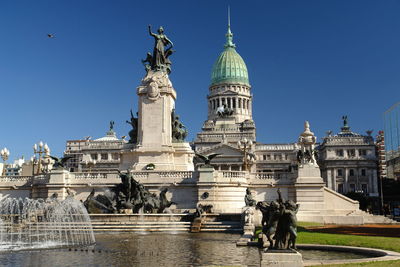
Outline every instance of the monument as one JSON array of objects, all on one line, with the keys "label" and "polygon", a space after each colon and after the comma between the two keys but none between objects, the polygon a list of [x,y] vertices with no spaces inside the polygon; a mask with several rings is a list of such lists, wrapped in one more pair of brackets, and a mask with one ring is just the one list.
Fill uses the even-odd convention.
[{"label": "monument", "polygon": [[184,142],[188,132],[185,127],[175,112],[175,102],[177,94],[170,80],[168,75],[171,71],[171,62],[169,58],[174,51],[172,50],[173,44],[164,33],[163,27],[158,28],[157,33],[152,33],[150,24],[148,28],[150,36],[154,37],[155,42],[152,54],[148,51],[146,59],[142,61],[145,66],[146,74],[137,89],[138,101],[138,118],[134,117],[131,110],[131,120],[126,122],[132,125],[129,144],[122,150],[121,164],[120,169],[128,169],[137,171],[142,170],[146,170],[148,166],[152,166],[152,169],[170,171],[194,171],[193,160],[194,154],[188,142]]},{"label": "monument", "polygon": [[273,265],[293,267],[296,266],[303,266],[302,257],[300,253],[296,251],[297,225],[297,219],[296,215],[300,205],[291,200],[284,201],[281,194],[280,189],[278,189],[278,200],[269,202],[265,201],[257,203],[257,207],[262,213],[262,239],[264,244],[265,237],[268,240],[269,246],[261,256],[261,266],[268,266]]}]

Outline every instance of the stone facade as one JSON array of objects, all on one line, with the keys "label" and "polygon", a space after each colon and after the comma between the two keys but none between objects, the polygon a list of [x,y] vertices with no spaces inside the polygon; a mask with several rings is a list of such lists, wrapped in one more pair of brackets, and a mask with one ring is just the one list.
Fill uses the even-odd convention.
[{"label": "stone facade", "polygon": [[350,127],[345,125],[337,135],[328,134],[328,136],[324,137],[323,141],[319,147],[319,162],[321,169],[322,176],[328,188],[330,188],[340,193],[357,192],[372,196],[378,196],[377,164],[376,149],[372,135],[361,135],[350,131]]},{"label": "stone facade", "polygon": [[71,140],[67,141],[66,148],[64,152],[64,156],[71,156],[72,158],[67,161],[66,166],[67,169],[72,172],[113,172],[119,168],[121,158],[120,154],[123,147],[128,143],[126,140],[117,138],[115,131],[111,128],[105,136],[94,140],[87,139],[85,140]]}]

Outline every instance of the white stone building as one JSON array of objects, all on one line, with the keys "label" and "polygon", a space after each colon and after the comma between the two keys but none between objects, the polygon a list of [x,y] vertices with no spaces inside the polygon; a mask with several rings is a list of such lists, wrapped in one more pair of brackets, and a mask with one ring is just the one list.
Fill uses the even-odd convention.
[{"label": "white stone building", "polygon": [[319,164],[321,168],[321,174],[328,187],[340,193],[357,192],[372,196],[378,196],[377,163],[376,148],[372,135],[361,135],[351,131],[345,119],[344,125],[341,130],[337,135],[329,135],[323,138],[323,142],[319,147]]},{"label": "white stone building", "polygon": [[66,168],[72,172],[86,172],[90,171],[97,172],[111,172],[119,169],[120,161],[120,156],[123,145],[127,143],[126,140],[117,138],[115,131],[111,128],[105,136],[94,140],[86,139],[88,140],[67,140],[66,149],[63,156],[72,156],[72,158],[67,161]]}]

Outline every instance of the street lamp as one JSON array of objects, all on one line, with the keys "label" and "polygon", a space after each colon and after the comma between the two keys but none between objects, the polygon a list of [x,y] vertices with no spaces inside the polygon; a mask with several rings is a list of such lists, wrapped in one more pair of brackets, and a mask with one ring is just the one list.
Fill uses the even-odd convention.
[{"label": "street lamp", "polygon": [[0,152],[0,154],[3,160],[4,164],[3,163],[4,167],[3,165],[3,171],[2,175],[4,175],[5,171],[5,165],[6,167],[5,163],[8,159],[10,154],[9,150],[7,148],[3,148]]},{"label": "street lamp", "polygon": [[37,175],[40,174],[41,170],[41,166],[42,154],[48,155],[50,154],[50,150],[47,144],[48,143],[44,143],[41,141],[40,140],[39,144],[34,144],[33,148],[34,152],[34,154],[38,154],[38,158],[37,162],[38,164]]},{"label": "street lamp", "polygon": [[247,171],[248,171],[248,161],[247,156],[248,158],[248,152],[251,147],[253,143],[251,140],[247,140],[247,138],[244,138],[241,142],[240,139],[237,143],[240,150],[241,149],[244,153],[244,158],[243,162],[244,170]]}]

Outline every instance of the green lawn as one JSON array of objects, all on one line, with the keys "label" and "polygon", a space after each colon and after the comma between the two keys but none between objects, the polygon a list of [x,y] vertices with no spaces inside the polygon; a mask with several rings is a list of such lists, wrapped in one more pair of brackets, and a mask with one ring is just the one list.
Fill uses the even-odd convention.
[{"label": "green lawn", "polygon": [[[382,249],[395,251],[400,253],[400,238],[383,237],[371,236],[360,236],[352,235],[336,234],[320,233],[308,231],[305,227],[316,226],[320,226],[321,224],[305,222],[298,222],[298,236],[297,243],[302,244],[313,244],[340,245],[362,247],[366,247]],[[329,265],[323,265],[326,266],[336,266],[334,267],[343,266],[379,266],[379,267],[383,266],[387,267],[388,266],[400,266],[400,260],[396,261],[374,262],[367,263],[351,264]],[[262,230],[257,228],[256,235]]]}]

